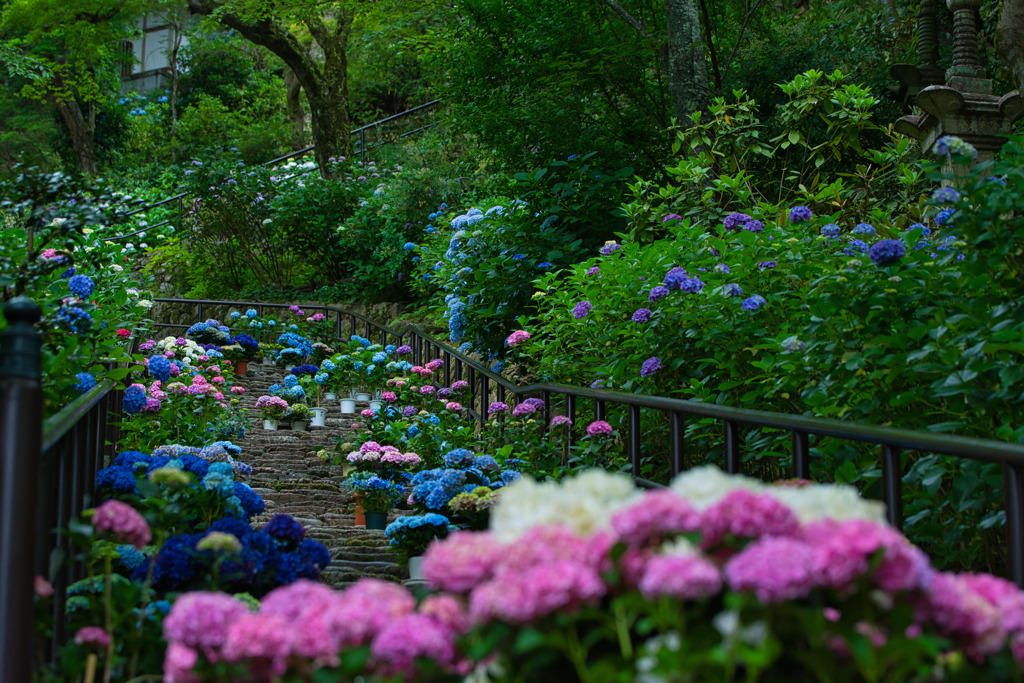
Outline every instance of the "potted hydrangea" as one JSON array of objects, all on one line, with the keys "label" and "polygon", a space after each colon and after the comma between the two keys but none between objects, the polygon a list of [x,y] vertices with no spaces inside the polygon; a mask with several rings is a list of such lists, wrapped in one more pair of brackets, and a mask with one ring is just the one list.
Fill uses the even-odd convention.
[{"label": "potted hydrangea", "polygon": [[272,396],[264,395],[257,399],[255,406],[260,413],[263,423],[264,429],[271,430],[277,430],[279,422],[289,410],[290,406],[284,399],[277,396]]},{"label": "potted hydrangea", "polygon": [[312,412],[310,408],[303,403],[297,403],[290,406],[289,410],[286,414],[283,419],[291,423],[291,429],[294,431],[306,431],[309,423],[312,418]]},{"label": "potted hydrangea", "polygon": [[361,504],[365,510],[366,524],[367,529],[385,530],[387,523],[387,512],[400,502],[405,495],[405,487],[396,482],[373,475],[367,477],[365,472],[348,478],[343,485],[361,497]]},{"label": "potted hydrangea", "polygon": [[436,513],[428,513],[424,515],[413,515],[400,517],[386,527],[385,534],[390,544],[399,554],[402,561],[408,563],[411,581],[419,581],[423,579],[421,568],[422,556],[433,539],[445,539],[453,528],[448,518]]}]

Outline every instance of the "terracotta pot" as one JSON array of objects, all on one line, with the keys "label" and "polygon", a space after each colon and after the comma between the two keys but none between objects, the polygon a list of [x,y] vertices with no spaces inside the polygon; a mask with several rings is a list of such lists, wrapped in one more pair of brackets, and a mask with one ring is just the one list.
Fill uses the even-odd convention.
[{"label": "terracotta pot", "polygon": [[248,369],[249,361],[247,360],[239,360],[235,365],[235,372],[237,376],[242,377],[246,377]]},{"label": "terracotta pot", "polygon": [[365,527],[366,523],[365,515],[362,503],[362,494],[355,494],[354,498],[355,502],[355,526],[361,526]]}]

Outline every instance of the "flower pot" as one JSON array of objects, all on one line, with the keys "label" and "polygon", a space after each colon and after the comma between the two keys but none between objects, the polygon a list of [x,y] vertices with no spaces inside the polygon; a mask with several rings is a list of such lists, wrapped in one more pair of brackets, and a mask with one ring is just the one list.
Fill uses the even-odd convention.
[{"label": "flower pot", "polygon": [[379,400],[369,400],[369,408],[375,412],[379,412],[382,408],[383,402]]},{"label": "flower pot", "polygon": [[247,375],[249,360],[239,360],[235,365],[235,374],[240,377],[245,377]]},{"label": "flower pot", "polygon": [[278,420],[271,420],[263,419],[263,428],[266,430],[274,431],[278,430]]},{"label": "flower pot", "polygon": [[294,364],[286,364],[284,370],[285,368],[285,372],[290,373],[291,371],[295,366]]},{"label": "flower pot", "polygon": [[365,392],[357,392],[354,397],[355,401],[360,402],[368,402],[370,399],[370,394]]},{"label": "flower pot", "polygon": [[385,530],[387,523],[387,512],[373,511],[365,511],[366,525],[366,529],[371,530]]},{"label": "flower pot", "polygon": [[310,426],[317,426],[321,427],[325,426],[327,412],[327,408],[319,407],[310,409],[314,415]]},{"label": "flower pot", "polygon": [[355,494],[354,498],[355,504],[354,515],[355,513],[355,520],[354,522],[355,526],[365,526],[366,522],[365,514],[362,505],[362,494]]},{"label": "flower pot", "polygon": [[337,400],[337,394],[334,392],[329,392],[325,394],[325,400],[331,401],[336,400]]},{"label": "flower pot", "polygon": [[346,398],[348,399],[341,399],[340,403],[341,409],[341,414],[354,414],[356,411],[356,403],[355,399]]},{"label": "flower pot", "polygon": [[274,358],[269,356],[265,356],[262,360],[262,365],[267,366],[273,366],[277,364]]},{"label": "flower pot", "polygon": [[305,421],[293,421],[291,424],[292,431],[299,431],[306,432],[309,423]]},{"label": "flower pot", "polygon": [[410,581],[422,582],[426,580],[422,570],[422,566],[423,556],[414,556],[409,558],[409,567]]}]

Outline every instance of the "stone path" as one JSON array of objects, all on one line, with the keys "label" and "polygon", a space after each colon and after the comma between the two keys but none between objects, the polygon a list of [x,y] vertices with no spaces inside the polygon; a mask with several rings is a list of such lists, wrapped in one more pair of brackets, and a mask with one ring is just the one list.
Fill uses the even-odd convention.
[{"label": "stone path", "polygon": [[[332,450],[339,437],[348,430],[356,416],[343,416],[336,401],[329,408],[326,427],[310,427],[308,432],[296,432],[286,429],[275,431],[264,430],[254,405],[258,397],[265,394],[271,384],[283,382],[286,373],[280,368],[257,363],[250,364],[247,376],[235,382],[247,389],[240,402],[248,411],[250,419],[245,438],[237,442],[243,449],[241,459],[253,467],[253,472],[245,480],[266,501],[266,511],[251,521],[257,528],[278,513],[287,513],[304,525],[309,536],[323,543],[331,552],[332,562],[322,575],[323,582],[336,588],[344,587],[365,576],[395,581],[408,580],[408,571],[397,564],[397,556],[391,552],[383,532],[355,526],[353,496],[340,485],[344,478],[340,467],[323,463],[315,454],[322,448]],[[392,510],[389,521],[398,516]]]}]

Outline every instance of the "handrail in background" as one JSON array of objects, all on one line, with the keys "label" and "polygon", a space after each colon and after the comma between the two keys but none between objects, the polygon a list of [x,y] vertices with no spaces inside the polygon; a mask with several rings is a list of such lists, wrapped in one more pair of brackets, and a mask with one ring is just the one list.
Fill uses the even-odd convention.
[{"label": "handrail in background", "polygon": [[[445,384],[466,377],[472,393],[468,412],[482,424],[486,423],[490,386],[493,381],[497,400],[503,401],[508,392],[518,398],[539,393],[544,403],[543,424],[548,424],[553,414],[553,398],[562,395],[565,413],[575,420],[577,413],[577,398],[593,401],[594,419],[605,419],[609,404],[628,408],[628,439],[626,446],[634,479],[640,474],[641,409],[653,409],[667,415],[669,423],[669,448],[673,476],[682,469],[685,444],[685,417],[710,418],[722,423],[726,471],[734,475],[741,471],[740,425],[784,429],[792,434],[792,476],[810,480],[810,435],[828,437],[878,445],[882,476],[882,494],[890,523],[902,529],[902,452],[921,451],[1003,465],[1004,474],[1009,576],[1024,588],[1024,445],[959,436],[847,422],[838,420],[739,408],[689,400],[617,392],[547,383],[518,386],[435,338],[416,325],[407,325],[399,331],[378,323],[361,314],[334,305],[300,304],[303,309],[334,312],[337,337],[342,338],[342,320],[348,318],[350,334],[356,334],[360,326],[365,336],[386,345],[391,338],[398,343],[411,342],[414,363],[422,365],[436,358],[443,359]],[[154,299],[158,303],[171,305],[220,306],[255,308],[262,313],[262,307],[287,308],[288,304],[204,300]],[[572,441],[572,426],[567,438]]]},{"label": "handrail in background", "polygon": [[[365,140],[365,132],[380,125],[405,117],[417,112],[440,104],[443,100],[439,98],[428,102],[352,130],[349,135],[359,135],[359,145],[360,163],[365,166],[365,153],[368,149]],[[183,199],[188,196],[189,192],[184,192],[144,206],[126,213],[125,216],[132,216],[177,200],[179,221],[183,213]],[[258,164],[262,166],[271,166],[278,163],[302,156],[314,150],[315,146],[309,146],[280,157]],[[146,232],[171,222],[167,220],[130,233],[105,238],[109,241],[120,241]],[[430,124],[405,133],[399,136],[401,138],[429,128],[435,124]],[[375,144],[371,148],[386,145],[386,141]]]}]

